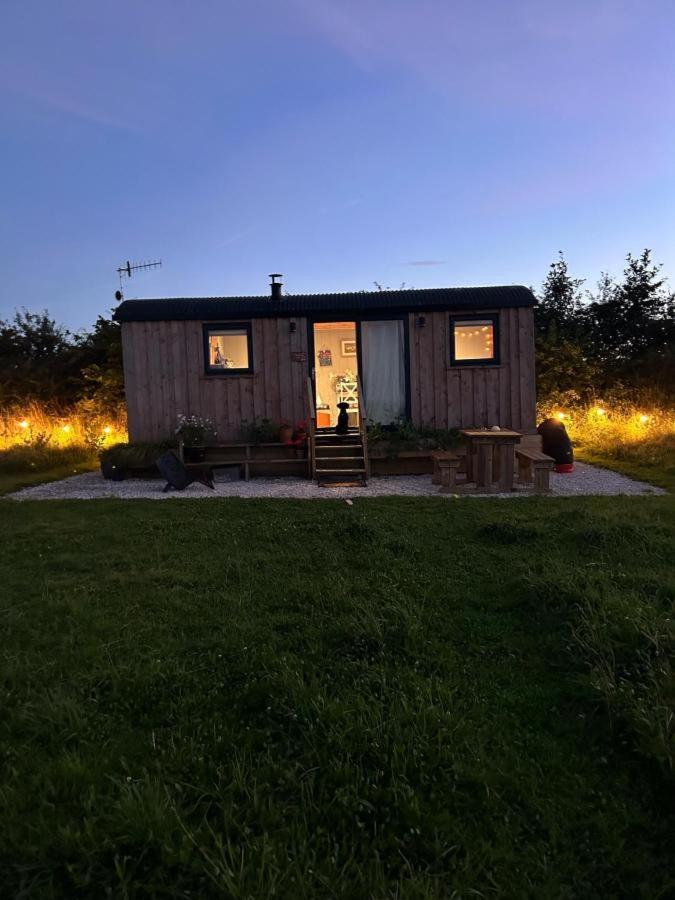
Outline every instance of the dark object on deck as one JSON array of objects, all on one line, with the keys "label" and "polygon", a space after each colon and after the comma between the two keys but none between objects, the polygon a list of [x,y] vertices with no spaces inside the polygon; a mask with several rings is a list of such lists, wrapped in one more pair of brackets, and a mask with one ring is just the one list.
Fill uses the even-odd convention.
[{"label": "dark object on deck", "polygon": [[176,490],[183,490],[195,481],[202,484],[215,490],[212,474],[206,469],[201,469],[193,472],[189,471],[172,451],[168,451],[156,461],[157,468],[167,481],[164,492],[172,488]]},{"label": "dark object on deck", "polygon": [[347,435],[349,431],[348,412],[349,406],[347,402],[341,402],[336,405],[340,411],[338,417],[337,424],[335,430],[336,434],[343,435]]},{"label": "dark object on deck", "polygon": [[537,431],[542,437],[542,447],[543,453],[553,458],[555,462],[555,471],[559,473],[569,473],[573,471],[574,456],[571,441],[562,422],[553,418],[547,418],[538,426]]},{"label": "dark object on deck", "polygon": [[101,472],[104,478],[119,482],[124,480],[127,474],[124,468],[106,459],[102,459],[100,464]]}]

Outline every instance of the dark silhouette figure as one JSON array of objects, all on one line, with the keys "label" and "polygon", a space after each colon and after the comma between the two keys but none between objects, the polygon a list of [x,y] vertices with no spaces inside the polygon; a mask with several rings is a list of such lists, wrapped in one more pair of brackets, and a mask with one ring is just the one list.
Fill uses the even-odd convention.
[{"label": "dark silhouette figure", "polygon": [[336,405],[340,411],[338,417],[337,424],[335,430],[336,434],[340,435],[344,435],[348,434],[349,429],[348,416],[347,411],[349,407],[348,403],[344,402],[340,402]]},{"label": "dark silhouette figure", "polygon": [[562,422],[553,418],[547,418],[538,426],[537,431],[542,437],[542,448],[543,452],[554,459],[556,464],[556,471],[568,472],[572,471],[574,459],[571,441]]}]

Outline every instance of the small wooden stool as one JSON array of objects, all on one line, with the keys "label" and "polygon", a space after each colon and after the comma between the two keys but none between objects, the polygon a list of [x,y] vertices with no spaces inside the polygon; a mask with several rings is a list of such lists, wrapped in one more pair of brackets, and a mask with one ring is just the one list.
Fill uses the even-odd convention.
[{"label": "small wooden stool", "polygon": [[550,473],[554,466],[554,459],[536,449],[516,447],[515,453],[518,463],[518,475],[520,484],[532,484],[533,480],[535,493],[546,493],[550,491],[549,479]]},{"label": "small wooden stool", "polygon": [[432,454],[434,468],[432,478],[432,484],[440,484],[440,493],[450,493],[455,489],[457,472],[460,464],[460,458],[453,453],[448,451],[437,451]]}]

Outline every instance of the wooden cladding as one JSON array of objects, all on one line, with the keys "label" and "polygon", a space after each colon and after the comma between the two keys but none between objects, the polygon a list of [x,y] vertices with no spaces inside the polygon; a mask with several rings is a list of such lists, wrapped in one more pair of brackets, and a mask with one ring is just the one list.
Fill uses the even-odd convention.
[{"label": "wooden cladding", "polygon": [[[255,318],[250,321],[254,372],[227,377],[205,376],[203,321],[124,322],[122,326],[125,384],[131,441],[156,441],[172,437],[179,414],[208,416],[214,422],[220,441],[239,440],[242,421],[259,417],[296,422],[307,418],[306,380],[309,373],[307,319],[298,316],[292,331],[289,318]],[[409,314],[410,374],[410,406],[412,422],[441,428],[498,425],[521,431],[532,431],[535,426],[535,391],[533,309],[529,308],[484,310],[486,316],[499,316],[499,365],[452,366],[450,352],[451,311],[425,312],[423,327],[418,313]]]},{"label": "wooden cladding", "polygon": [[254,374],[233,374],[228,377],[204,375],[204,340],[203,323],[198,321],[130,322],[121,324],[130,441],[154,441],[166,439],[173,434],[179,414],[208,416],[214,423],[220,441],[239,440],[242,421],[258,417],[295,422],[306,419],[307,337],[306,319],[295,319],[297,329],[291,333],[288,319],[260,318],[251,321]]},{"label": "wooden cladding", "polygon": [[[439,428],[491,426],[495,424],[520,431],[532,431],[536,425],[534,354],[534,324],[532,308],[485,310],[485,317],[498,316],[499,365],[453,365],[450,358],[451,324],[452,316],[446,312],[430,312],[425,315],[425,325],[420,327],[415,314],[410,315],[410,351],[411,415],[413,422]],[[455,319],[466,318],[457,313]]]}]

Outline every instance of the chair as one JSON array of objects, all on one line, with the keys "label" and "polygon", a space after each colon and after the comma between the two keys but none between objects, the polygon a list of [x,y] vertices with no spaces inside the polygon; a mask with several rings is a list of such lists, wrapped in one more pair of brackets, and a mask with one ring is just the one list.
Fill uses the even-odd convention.
[{"label": "chair", "polygon": [[197,482],[215,490],[212,474],[209,469],[199,469],[192,472],[186,468],[174,452],[168,451],[155,461],[158,469],[167,482],[162,492],[167,492],[171,489],[182,491],[192,483]]}]

